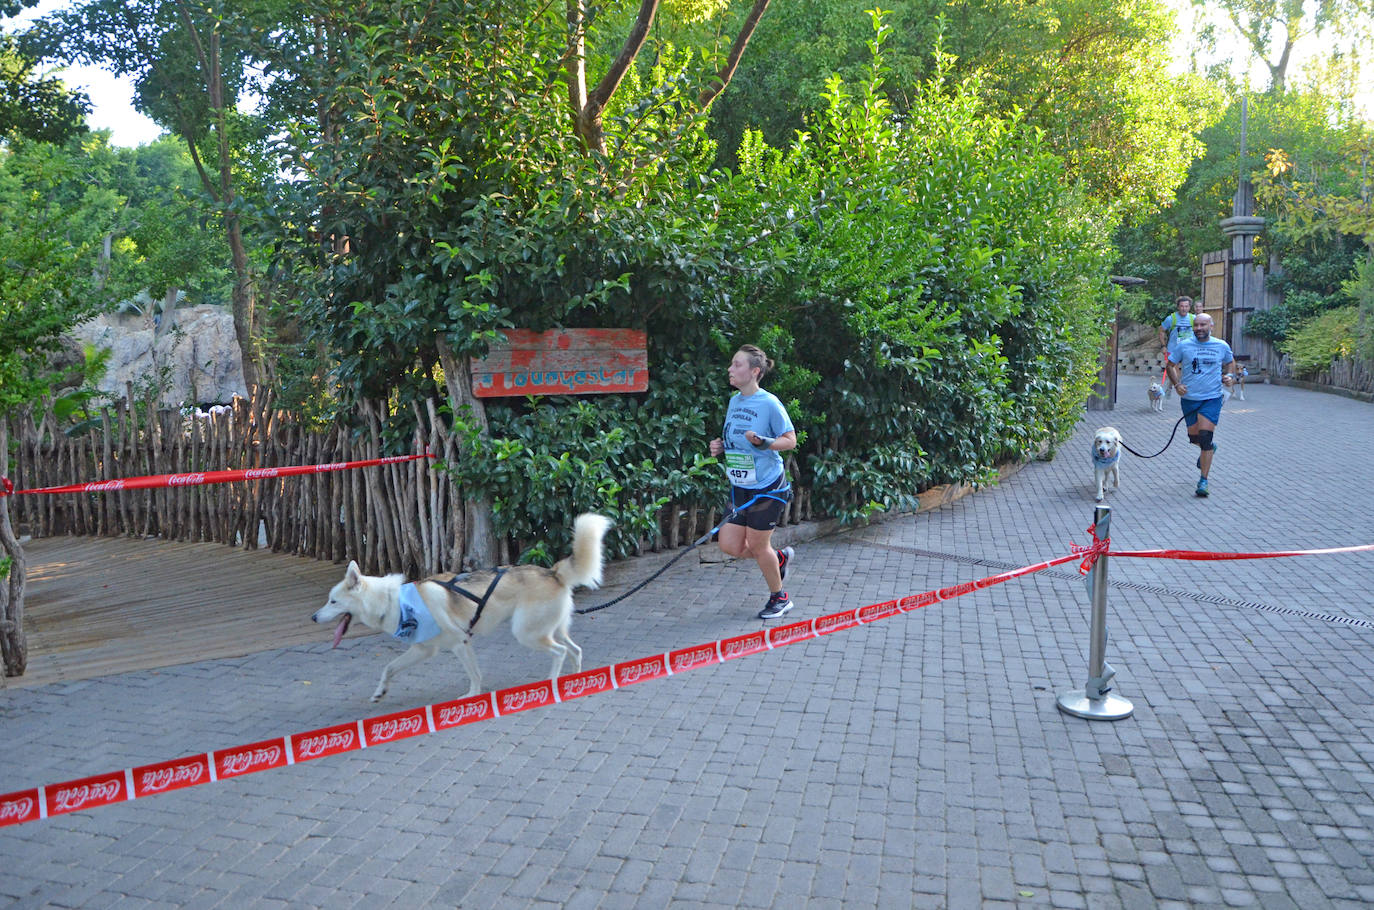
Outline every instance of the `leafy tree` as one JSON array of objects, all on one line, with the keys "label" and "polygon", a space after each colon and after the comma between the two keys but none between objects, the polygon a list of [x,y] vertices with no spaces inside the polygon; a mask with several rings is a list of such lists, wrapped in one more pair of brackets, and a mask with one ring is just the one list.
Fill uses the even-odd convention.
[{"label": "leafy tree", "polygon": [[[0,34],[0,142],[12,135],[19,135],[34,140],[60,144],[84,130],[89,104],[86,98],[65,88],[59,79],[42,75],[36,71],[38,61],[21,50],[12,36]],[[23,9],[36,5],[39,0],[0,0],[0,20],[18,15]]]},{"label": "leafy tree", "polygon": [[[980,89],[993,110],[1007,115],[1019,108],[1027,125],[1044,130],[1047,148],[1064,158],[1067,179],[1083,182],[1098,201],[1114,203],[1124,210],[1158,207],[1171,198],[1189,163],[1200,151],[1192,136],[1203,124],[1209,98],[1196,79],[1170,76],[1161,65],[1170,53],[1173,19],[1159,0],[1048,0],[976,0],[951,6],[934,0],[913,0],[886,14],[893,33],[885,45],[885,93],[900,115],[919,93],[919,85],[933,70],[933,50],[937,45],[956,58],[954,76],[981,73]],[[759,30],[729,92],[712,111],[712,133],[728,159],[745,127],[759,128],[768,144],[783,147],[820,107],[825,76],[834,72],[846,79],[862,78],[868,64],[868,3],[857,0],[794,0],[771,11]]]},{"label": "leafy tree", "polygon": [[[1374,152],[1374,133],[1367,124],[1349,128],[1338,148],[1335,167],[1323,168],[1312,158],[1287,149],[1271,148],[1256,196],[1276,209],[1286,232],[1297,240],[1315,240],[1328,243],[1342,235],[1356,237],[1364,246],[1361,257],[1354,263],[1340,291],[1358,304],[1349,311],[1358,315],[1349,335],[1363,357],[1374,360],[1374,227],[1374,207],[1369,194],[1368,167]],[[1323,338],[1338,331],[1349,322],[1323,313],[1312,320],[1313,331]],[[1306,330],[1306,324],[1296,332],[1301,336]]]},{"label": "leafy tree", "polygon": [[[682,341],[705,338],[717,275],[731,268],[727,241],[711,238],[713,211],[691,161],[709,156],[680,62],[626,73],[624,84],[643,92],[642,104],[621,93],[601,118],[605,155],[588,149],[570,122],[566,80],[566,27],[522,0],[500,0],[478,5],[453,0],[422,7],[400,2],[370,8],[371,19],[335,31],[310,83],[320,87],[328,130],[300,120],[281,144],[284,172],[296,175],[275,214],[305,336],[320,340],[337,361],[334,373],[343,400],[390,399],[401,405],[433,393],[440,370],[460,419],[473,421],[474,445],[488,456],[457,465],[466,489],[489,496],[502,530],[517,537],[525,532],[519,516],[542,516],[542,506],[526,499],[504,509],[506,497],[518,494],[500,478],[529,481],[536,450],[522,445],[519,459],[497,446],[543,412],[505,405],[478,407],[466,392],[465,358],[483,353],[498,327],[629,325],[652,329],[655,363],[675,364]],[[621,514],[621,535],[640,529],[653,508],[639,500],[643,486],[612,477],[585,489],[603,491],[612,501],[578,503]],[[612,470],[633,470],[656,453],[643,428],[672,422],[640,415],[624,459],[588,461]],[[606,434],[640,407],[636,401],[605,404]],[[492,469],[496,460],[512,466],[513,475]],[[480,438],[490,413],[492,440]]]},{"label": "leafy tree", "polygon": [[[875,507],[904,508],[932,482],[979,480],[999,458],[1029,453],[1071,429],[1091,382],[1104,325],[1109,247],[1093,236],[1096,213],[1088,199],[1062,188],[1063,161],[1046,150],[1037,133],[1016,118],[1002,119],[985,104],[982,85],[952,79],[947,58],[899,117],[882,91],[884,22],[879,15],[869,76],[856,86],[834,77],[826,92],[827,107],[785,151],[772,149],[756,135],[741,143],[741,175],[731,196],[741,208],[734,217],[755,227],[755,242],[775,248],[766,258],[787,267],[739,275],[733,324],[740,339],[762,336],[781,349],[796,375],[779,377],[797,393],[803,423],[816,428],[803,447],[818,502],[830,513],[853,518]],[[769,225],[769,212],[785,213],[784,225]]]},{"label": "leafy tree", "polygon": [[255,329],[259,285],[252,245],[245,228],[245,211],[263,189],[252,179],[264,177],[253,153],[260,150],[267,132],[264,123],[239,109],[239,102],[248,88],[259,40],[285,17],[284,5],[270,1],[230,4],[217,0],[206,5],[177,0],[141,8],[119,0],[88,0],[37,22],[25,37],[26,45],[45,58],[97,65],[135,80],[135,107],[185,141],[210,211],[222,223],[234,275],[231,296],[236,334],[242,353],[245,380],[252,386],[259,374]]},{"label": "leafy tree", "polygon": [[1204,0],[1193,0],[1194,5],[1223,13],[1230,26],[1244,40],[1252,59],[1262,62],[1269,73],[1268,93],[1282,93],[1288,86],[1290,65],[1298,42],[1322,38],[1335,48],[1333,39],[1345,39],[1357,47],[1369,47],[1371,17],[1374,17],[1374,4],[1367,0]]},{"label": "leafy tree", "polygon": [[142,147],[114,150],[110,181],[127,200],[116,232],[122,244],[113,266],[121,286],[134,292],[147,291],[154,299],[162,299],[163,325],[171,323],[170,312],[182,292],[198,303],[229,303],[233,281],[230,257],[222,234],[206,223],[202,210],[197,171],[183,143],[169,136]]},{"label": "leafy tree", "polygon": [[[640,0],[625,39],[594,87],[588,90],[587,67],[587,37],[595,18],[583,0],[567,0],[567,45],[563,56],[568,100],[573,112],[574,131],[588,149],[603,154],[607,151],[602,120],[608,104],[635,62],[654,25],[662,0]],[[748,12],[742,18],[736,35],[718,69],[707,77],[690,108],[704,111],[728,85],[737,69],[753,34],[769,5],[771,0],[750,0]],[[711,19],[729,5],[729,0],[678,0],[667,5],[686,21]]]},{"label": "leafy tree", "polygon": [[[60,382],[47,365],[62,333],[98,310],[100,297],[92,291],[98,272],[102,236],[113,227],[121,200],[106,187],[85,183],[89,162],[79,141],[73,140],[65,147],[14,138],[0,149],[0,212],[0,282],[0,422],[36,402]],[[25,581],[23,552],[11,528],[7,507],[0,501],[0,560],[7,564],[0,586],[0,654],[6,675],[21,676],[27,662],[22,618]],[[0,447],[0,476],[9,475],[8,444]],[[0,429],[0,442],[8,438]]]},{"label": "leafy tree", "polygon": [[[1146,278],[1150,284],[1129,294],[1125,312],[1137,321],[1155,325],[1171,310],[1177,294],[1197,295],[1202,255],[1229,245],[1218,221],[1231,215],[1238,179],[1253,174],[1267,148],[1299,149],[1303,160],[1330,186],[1350,186],[1337,165],[1348,128],[1340,124],[1330,99],[1314,93],[1285,92],[1248,97],[1247,156],[1241,161],[1241,106],[1239,99],[1226,107],[1217,120],[1198,135],[1207,155],[1194,162],[1172,205],[1159,212],[1129,215],[1116,238],[1122,257],[1117,272]],[[1284,289],[1332,294],[1340,282],[1330,276],[1348,271],[1352,248],[1340,244],[1312,243],[1280,224],[1271,227],[1261,239],[1261,255],[1270,250],[1290,276]]]}]

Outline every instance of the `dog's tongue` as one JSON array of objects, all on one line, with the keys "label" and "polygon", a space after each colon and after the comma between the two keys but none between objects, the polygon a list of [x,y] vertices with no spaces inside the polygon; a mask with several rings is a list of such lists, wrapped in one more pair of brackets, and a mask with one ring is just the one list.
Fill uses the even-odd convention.
[{"label": "dog's tongue", "polygon": [[337,648],[339,645],[351,622],[351,614],[346,613],[341,618],[336,628],[333,640],[333,648]]}]

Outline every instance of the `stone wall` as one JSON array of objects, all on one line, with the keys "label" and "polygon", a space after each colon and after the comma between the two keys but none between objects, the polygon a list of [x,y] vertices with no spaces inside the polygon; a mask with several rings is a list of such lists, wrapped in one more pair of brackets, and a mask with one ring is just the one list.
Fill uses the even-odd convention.
[{"label": "stone wall", "polygon": [[115,397],[123,397],[128,381],[138,387],[165,381],[160,403],[175,408],[189,403],[202,405],[231,402],[234,396],[248,397],[231,311],[224,307],[201,305],[170,310],[169,325],[140,316],[104,314],[72,330],[71,334],[76,342],[110,350],[111,354],[106,374],[98,384],[100,390]]}]

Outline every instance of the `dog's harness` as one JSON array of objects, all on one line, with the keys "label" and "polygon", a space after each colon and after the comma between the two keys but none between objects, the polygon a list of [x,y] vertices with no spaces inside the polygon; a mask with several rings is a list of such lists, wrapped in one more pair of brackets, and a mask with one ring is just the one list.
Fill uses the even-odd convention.
[{"label": "dog's harness", "polygon": [[472,573],[463,573],[445,581],[429,579],[434,583],[444,587],[453,593],[466,597],[476,604],[476,609],[467,629],[467,637],[471,638],[474,630],[492,593],[506,571],[505,567],[498,567],[493,570],[493,577],[486,590],[480,597],[460,586],[458,582],[469,578]]}]

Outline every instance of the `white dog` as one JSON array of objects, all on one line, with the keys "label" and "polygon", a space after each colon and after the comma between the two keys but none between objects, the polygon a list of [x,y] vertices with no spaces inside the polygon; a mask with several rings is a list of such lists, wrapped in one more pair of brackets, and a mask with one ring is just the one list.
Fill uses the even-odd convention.
[{"label": "white dog", "polygon": [[337,623],[333,645],[337,647],[353,618],[410,644],[409,648],[385,667],[371,701],[380,701],[395,673],[448,649],[462,660],[470,682],[468,697],[481,692],[481,676],[471,644],[472,637],[490,632],[508,620],[515,639],[529,648],[552,654],[551,679],[558,679],[566,656],[572,657],[573,673],[581,670],[581,650],[568,634],[573,610],[572,591],[577,586],[596,587],[602,580],[604,535],[613,522],[603,516],[586,512],[575,519],[572,554],[550,568],[528,565],[511,566],[459,575],[443,574],[408,585],[400,574],[378,577],[363,575],[355,562],[350,562],[343,580],[334,586],[325,605],[311,616],[316,623]]},{"label": "white dog", "polygon": [[1150,407],[1157,412],[1163,412],[1164,387],[1158,381],[1152,381],[1149,386],[1147,392],[1147,397]]},{"label": "white dog", "polygon": [[1121,455],[1121,439],[1119,431],[1113,427],[1108,426],[1097,429],[1092,444],[1092,458],[1095,471],[1096,491],[1095,502],[1102,502],[1105,498],[1107,480],[1111,478],[1113,489],[1119,488],[1119,463]]},{"label": "white dog", "polygon": [[1233,374],[1233,378],[1232,391],[1239,400],[1245,401],[1245,380],[1248,375],[1248,368],[1241,365],[1239,370]]}]

